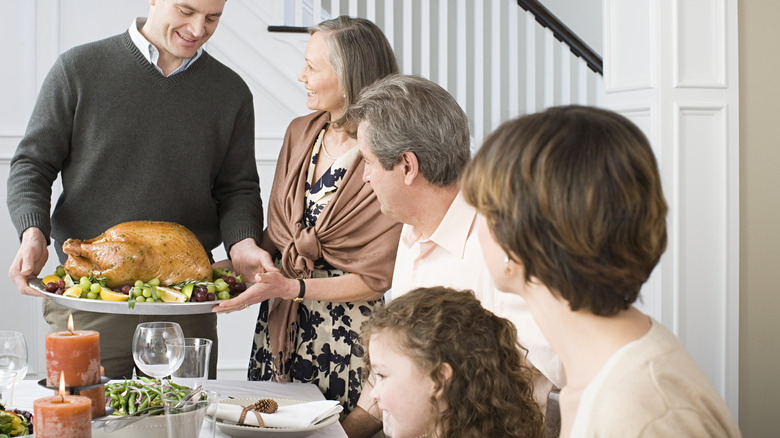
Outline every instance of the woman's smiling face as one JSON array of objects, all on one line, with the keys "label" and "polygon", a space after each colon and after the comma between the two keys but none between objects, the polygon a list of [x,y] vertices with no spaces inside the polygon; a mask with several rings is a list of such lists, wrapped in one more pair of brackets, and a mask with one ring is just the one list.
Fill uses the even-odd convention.
[{"label": "woman's smiling face", "polygon": [[378,407],[382,410],[385,433],[395,438],[415,438],[425,434],[432,420],[434,382],[412,359],[399,351],[396,333],[384,331],[371,336],[369,346],[371,367],[376,379],[375,385],[371,393],[372,398],[377,401]]},{"label": "woman's smiling face", "polygon": [[326,34],[322,32],[316,32],[310,37],[305,54],[305,63],[298,76],[298,80],[304,83],[307,93],[307,107],[312,110],[328,111],[337,117],[341,115],[345,109],[346,100],[344,96],[344,91],[339,83],[338,78],[328,59],[328,46],[326,42]]}]

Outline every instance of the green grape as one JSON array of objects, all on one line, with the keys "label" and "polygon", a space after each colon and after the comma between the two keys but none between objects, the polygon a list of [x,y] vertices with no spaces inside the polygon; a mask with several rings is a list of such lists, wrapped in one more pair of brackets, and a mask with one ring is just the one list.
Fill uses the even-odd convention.
[{"label": "green grape", "polygon": [[215,293],[216,291],[216,286],[215,288],[214,284],[208,284],[207,287],[208,293]]},{"label": "green grape", "polygon": [[151,286],[155,286],[155,287],[160,285],[160,281],[158,278],[154,278],[150,280],[149,280],[148,284]]},{"label": "green grape", "polygon": [[134,301],[139,302],[145,302],[145,298],[142,296],[140,296],[134,299],[136,300]]},{"label": "green grape", "polygon": [[56,269],[56,275],[61,278],[65,276],[66,274],[64,267],[62,265],[58,265]]},{"label": "green grape", "polygon": [[132,289],[132,293],[135,297],[139,297],[142,296],[143,292],[143,288],[141,287],[133,287]]},{"label": "green grape", "polygon": [[144,282],[141,280],[136,280],[134,284],[134,286],[139,288],[144,286]]},{"label": "green grape", "polygon": [[149,298],[152,296],[152,292],[150,288],[143,288],[143,295],[145,298]]},{"label": "green grape", "polygon": [[222,291],[218,292],[217,297],[220,300],[225,300],[230,299],[230,295],[229,291],[225,290],[227,291]]},{"label": "green grape", "polygon": [[101,285],[98,283],[93,283],[90,287],[90,292],[94,293],[95,294],[99,294],[101,290]]},{"label": "green grape", "polygon": [[85,290],[90,288],[92,284],[88,277],[84,276],[82,277],[81,277],[79,282],[82,289],[86,289]]},{"label": "green grape", "polygon": [[216,291],[221,292],[226,291],[230,288],[229,287],[228,283],[224,280],[220,278],[214,281],[214,285],[216,289]]},{"label": "green grape", "polygon": [[80,297],[81,298],[88,298],[89,288],[86,289],[82,289],[82,291]]},{"label": "green grape", "polygon": [[87,299],[93,299],[93,300],[98,298],[98,293],[92,292],[87,293]]}]

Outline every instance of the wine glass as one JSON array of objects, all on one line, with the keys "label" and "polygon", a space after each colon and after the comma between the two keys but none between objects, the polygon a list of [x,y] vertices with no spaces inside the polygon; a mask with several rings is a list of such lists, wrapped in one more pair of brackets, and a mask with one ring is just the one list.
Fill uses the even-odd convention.
[{"label": "wine glass", "polygon": [[171,374],[180,367],[184,357],[184,337],[183,332],[179,324],[171,322],[148,322],[138,324],[135,331],[133,341],[133,358],[136,365],[142,372],[158,380]]},{"label": "wine glass", "polygon": [[15,385],[23,380],[27,373],[28,367],[28,362],[27,347],[25,339],[22,333],[17,331],[0,331],[0,371],[5,371],[4,380],[11,374],[7,374],[13,372],[14,379],[10,384],[11,393],[9,403],[13,405],[13,390]]},{"label": "wine glass", "polygon": [[[4,370],[0,370],[0,403],[5,403],[4,400],[5,399],[4,395],[10,387],[12,389],[15,384],[16,379],[18,374],[17,371]],[[12,405],[12,400],[10,400],[6,406],[6,409],[11,409]]]}]

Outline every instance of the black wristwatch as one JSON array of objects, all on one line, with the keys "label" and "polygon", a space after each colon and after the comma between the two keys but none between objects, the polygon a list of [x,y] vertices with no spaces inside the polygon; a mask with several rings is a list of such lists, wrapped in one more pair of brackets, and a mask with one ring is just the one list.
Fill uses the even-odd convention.
[{"label": "black wristwatch", "polygon": [[305,289],[305,284],[303,279],[298,279],[299,285],[299,293],[297,297],[292,299],[294,301],[299,303],[304,301]]}]

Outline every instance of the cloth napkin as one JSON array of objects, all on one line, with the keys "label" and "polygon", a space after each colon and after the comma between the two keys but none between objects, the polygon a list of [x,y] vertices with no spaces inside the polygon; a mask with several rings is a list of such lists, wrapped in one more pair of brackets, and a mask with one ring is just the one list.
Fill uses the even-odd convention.
[{"label": "cloth napkin", "polygon": [[[340,413],[343,408],[337,401],[323,400],[289,405],[279,406],[277,412],[272,414],[260,413],[265,427],[292,428],[304,428],[312,426],[336,413]],[[216,414],[217,419],[238,423],[243,407],[239,405],[220,402]],[[256,416],[252,412],[248,412],[244,420],[245,425],[259,426]]]}]

